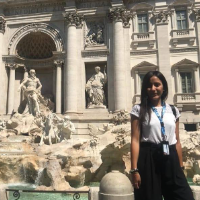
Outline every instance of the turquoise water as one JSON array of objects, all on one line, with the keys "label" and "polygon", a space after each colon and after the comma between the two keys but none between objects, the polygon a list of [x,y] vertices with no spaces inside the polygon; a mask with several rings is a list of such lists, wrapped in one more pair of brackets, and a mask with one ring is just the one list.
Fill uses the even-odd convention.
[{"label": "turquoise water", "polygon": [[196,185],[197,184],[193,183],[192,178],[187,178],[187,180],[190,186]]},{"label": "turquoise water", "polygon": [[[9,191],[8,194],[8,200],[17,200],[15,199],[22,200],[73,200],[77,198],[73,198],[73,192],[72,194],[60,193],[48,193],[26,192],[18,191],[20,192],[20,196],[18,199],[18,196],[16,197],[13,196],[14,191]],[[13,185],[8,187],[10,188],[8,189],[26,190],[33,190],[34,192],[35,186],[33,185]],[[78,198],[76,199],[83,200],[88,200],[88,194],[82,193],[84,194],[80,193],[80,198]]]},{"label": "turquoise water", "polygon": [[[53,193],[26,193],[22,192],[21,194],[20,192],[20,196],[19,200],[74,200],[73,195],[69,194]],[[83,200],[88,200],[88,195],[84,194],[80,194],[80,198],[78,199]],[[16,200],[15,196],[14,198],[13,196],[13,192],[9,192],[9,198],[7,199],[12,200]]]}]

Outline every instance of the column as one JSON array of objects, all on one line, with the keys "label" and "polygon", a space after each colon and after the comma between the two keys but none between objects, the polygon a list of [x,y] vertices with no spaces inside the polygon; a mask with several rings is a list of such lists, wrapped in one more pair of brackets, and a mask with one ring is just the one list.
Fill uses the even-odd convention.
[{"label": "column", "polygon": [[[193,23],[191,19],[190,20],[190,15],[192,11],[191,6],[188,6],[187,9],[187,15],[188,27],[189,29],[193,29]],[[195,35],[191,35],[189,36],[193,36]]]},{"label": "column", "polygon": [[[197,51],[200,52],[200,13],[200,9],[198,9],[194,8],[193,11],[193,12],[195,16],[196,21],[195,19],[196,23],[196,31],[197,41],[198,49],[199,51]],[[199,53],[198,54],[198,63],[200,63],[200,53]]]},{"label": "column", "polygon": [[24,66],[24,79],[28,78],[28,70],[26,66]]},{"label": "column", "polygon": [[196,93],[200,92],[199,78],[199,65],[198,67],[194,68],[194,75],[195,89],[195,93]]},{"label": "column", "polygon": [[158,55],[158,62],[159,70],[165,77],[168,83],[168,100],[167,98],[168,103],[173,104],[172,84],[172,79],[170,62],[170,58],[169,41],[168,22],[169,11],[160,11],[154,13],[154,16],[156,20],[157,43]]},{"label": "column", "polygon": [[175,13],[176,15],[175,10],[173,7],[171,10],[171,12],[172,26],[172,30],[178,29],[175,27],[177,27],[176,24],[176,18]]},{"label": "column", "polygon": [[62,66],[64,62],[62,61],[64,60],[57,60],[53,63],[55,63],[56,69],[56,113],[60,114],[61,112],[61,106],[62,104],[61,102],[62,98],[61,100],[62,94]]},{"label": "column", "polygon": [[77,63],[77,47],[78,49],[76,30],[77,26],[82,26],[82,23],[83,17],[74,12],[67,13],[67,11],[64,16],[66,21],[66,59],[64,73],[65,82],[64,85],[64,112],[71,113],[76,113],[77,111],[77,87],[78,81],[77,76],[78,78]]},{"label": "column", "polygon": [[[126,78],[130,78],[126,76],[126,74],[127,68],[125,60],[126,56],[125,55],[125,42],[123,38],[124,38],[124,27],[129,27],[129,21],[131,17],[130,13],[125,9],[121,7],[111,8],[109,15],[108,16],[111,21],[112,21],[113,25],[113,54],[114,84],[114,97],[115,111],[124,110],[128,109],[127,108],[127,93],[126,82]],[[130,55],[130,51],[129,49],[129,53]]]},{"label": "column", "polygon": [[139,81],[139,75],[138,71],[135,71],[135,80],[136,78],[135,83],[135,93],[136,95],[140,94],[141,90],[140,84],[141,85]]},{"label": "column", "polygon": [[125,63],[124,61],[126,72],[126,79],[125,77],[126,81],[126,108],[124,108],[128,111],[132,109],[132,100],[131,91],[132,93],[131,88],[131,74],[130,59],[131,61],[130,54],[130,43],[131,45],[129,30],[130,32],[130,26],[126,26],[124,29],[124,39],[125,37],[124,43],[125,41],[124,55]]},{"label": "column", "polygon": [[7,63],[7,68],[8,66],[10,70],[9,77],[9,81],[8,96],[8,113],[6,114],[12,114],[14,107],[14,100],[15,84],[15,69],[17,68],[17,64],[13,63],[9,63],[8,65]]},{"label": "column", "polygon": [[[0,76],[1,74],[0,83],[1,87],[0,98],[0,114],[6,114],[6,110],[7,96],[7,87],[5,83],[7,82],[7,75],[5,67],[5,65],[2,61],[2,56],[4,52],[3,51],[5,48],[4,44],[4,40],[5,26],[6,22],[3,16],[1,16],[0,17],[0,45],[1,43],[0,52]],[[0,15],[1,15],[1,11],[0,10]]]},{"label": "column", "polygon": [[176,83],[175,81],[176,85],[177,93],[181,93],[180,82],[179,74],[179,70],[177,69],[175,69],[175,79]]},{"label": "column", "polygon": [[[28,77],[28,70],[25,65],[24,67],[23,65],[24,71],[24,75],[23,79],[27,79]],[[24,92],[25,91],[21,90],[21,101],[25,100],[24,99]]]},{"label": "column", "polygon": [[[198,63],[200,63],[200,8],[195,8],[194,6],[193,10],[194,16],[195,14],[196,27],[196,31],[197,43],[199,52],[198,55]],[[199,86],[199,75],[200,77],[199,71],[199,67],[198,65],[196,71],[194,71],[195,81],[195,92],[198,93],[200,91]],[[195,95],[196,101],[199,101],[200,100],[200,96],[197,94]]]}]

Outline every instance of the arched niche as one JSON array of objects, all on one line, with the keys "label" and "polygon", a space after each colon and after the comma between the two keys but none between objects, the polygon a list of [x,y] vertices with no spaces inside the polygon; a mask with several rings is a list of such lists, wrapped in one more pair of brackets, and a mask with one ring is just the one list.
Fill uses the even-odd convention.
[{"label": "arched niche", "polygon": [[20,41],[24,38],[28,37],[27,35],[35,33],[41,33],[48,35],[54,42],[55,46],[55,50],[58,52],[62,52],[64,47],[63,46],[63,40],[61,36],[59,31],[47,24],[43,23],[31,23],[33,24],[29,24],[20,28],[15,32],[10,41],[8,47],[8,55],[16,55],[17,50],[17,46]]}]

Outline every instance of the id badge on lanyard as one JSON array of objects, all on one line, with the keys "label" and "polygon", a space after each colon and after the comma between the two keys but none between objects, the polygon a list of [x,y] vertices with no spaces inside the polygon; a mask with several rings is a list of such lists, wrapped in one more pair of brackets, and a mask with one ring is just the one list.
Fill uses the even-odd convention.
[{"label": "id badge on lanyard", "polygon": [[169,142],[167,141],[163,141],[162,144],[163,155],[166,156],[170,154],[169,151]]},{"label": "id badge on lanyard", "polygon": [[163,116],[166,108],[166,105],[164,104],[162,104],[163,108],[162,109],[161,116],[159,115],[157,109],[154,107],[152,107],[153,112],[155,113],[158,118],[160,122],[161,128],[161,132],[163,139],[163,141],[161,143],[162,147],[163,155],[166,156],[170,154],[169,149],[169,142],[167,141],[166,140],[165,128],[163,120]]}]

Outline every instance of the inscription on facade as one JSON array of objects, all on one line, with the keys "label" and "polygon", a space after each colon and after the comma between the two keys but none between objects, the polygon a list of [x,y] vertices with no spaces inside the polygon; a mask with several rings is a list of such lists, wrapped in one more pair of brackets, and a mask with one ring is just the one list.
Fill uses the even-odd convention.
[{"label": "inscription on facade", "polygon": [[110,6],[110,1],[106,0],[99,1],[95,0],[77,0],[76,3],[77,8],[84,8],[99,7]]},{"label": "inscription on facade", "polygon": [[12,8],[8,8],[4,10],[4,12],[6,16],[19,15],[23,15],[39,13],[53,12],[64,11],[64,8],[66,4],[65,2],[59,2],[55,3],[43,3],[31,5],[18,6],[11,9]]}]

